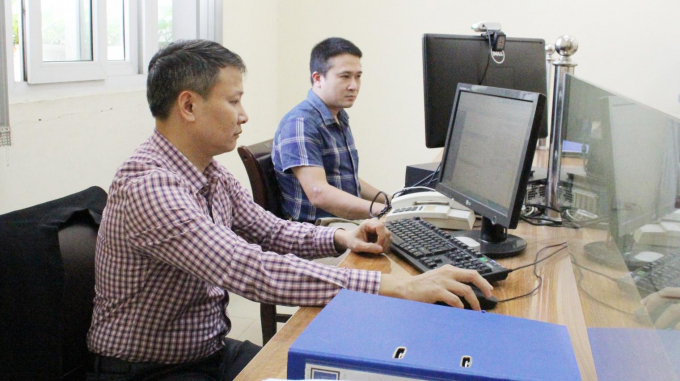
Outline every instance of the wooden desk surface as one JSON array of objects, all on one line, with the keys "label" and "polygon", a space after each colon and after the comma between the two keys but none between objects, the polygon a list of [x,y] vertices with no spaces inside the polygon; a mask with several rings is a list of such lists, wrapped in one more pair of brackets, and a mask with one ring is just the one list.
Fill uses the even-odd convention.
[{"label": "wooden desk surface", "polygon": [[[583,380],[597,380],[595,368],[587,333],[585,317],[573,266],[569,257],[570,251],[575,249],[570,248],[537,265],[537,273],[543,277],[543,283],[537,292],[530,296],[499,304],[492,312],[507,315],[564,325],[568,328],[577,360]],[[269,378],[287,378],[287,357],[288,349],[301,333],[320,311],[321,308],[304,307],[297,312],[239,375],[235,380],[261,380]],[[539,227],[521,223],[513,233],[527,240],[528,246],[524,253],[517,257],[499,260],[502,265],[511,269],[533,262],[537,251],[544,247],[562,242],[578,240],[590,241],[589,231],[573,231],[561,228]],[[379,271],[383,273],[406,274],[414,275],[419,274],[410,265],[393,254],[378,256],[368,256],[350,253],[339,266],[344,267]],[[494,295],[500,300],[527,293],[537,286],[539,281],[533,274],[532,266],[512,273],[507,280],[494,284]],[[547,167],[547,150],[536,151],[534,165]],[[582,160],[575,158],[563,158],[562,166],[582,166]],[[611,319],[611,311],[605,311],[600,315],[594,314],[604,321]],[[621,326],[631,326],[629,316],[623,316]],[[586,308],[598,308],[591,302],[585,301]],[[541,254],[542,257],[552,253],[554,249],[548,249]],[[587,326],[592,326],[593,321],[589,321]],[[593,314],[589,312],[588,316],[592,319]],[[576,254],[572,253],[578,258],[578,248]]]},{"label": "wooden desk surface", "polygon": [[[564,325],[568,328],[583,380],[593,380],[597,379],[587,334],[585,322],[573,269],[569,256],[569,252],[565,249],[546,261],[539,264],[536,272],[545,279],[539,290],[531,296],[499,304],[492,312]],[[262,380],[268,378],[287,378],[287,353],[290,346],[304,329],[322,309],[305,307],[299,310],[238,376],[236,380]],[[546,246],[566,241],[566,231],[560,228],[537,227],[522,223],[514,233],[526,239],[529,245],[522,255],[498,261],[505,267],[512,268],[533,262],[537,251]],[[414,275],[418,273],[411,266],[392,254],[375,257],[350,253],[340,265],[342,267],[367,269],[389,273]],[[494,294],[500,300],[526,293],[538,285],[538,279],[533,275],[532,268],[528,267],[510,274],[507,280],[495,284]],[[547,255],[556,249],[547,249],[541,256]]]}]

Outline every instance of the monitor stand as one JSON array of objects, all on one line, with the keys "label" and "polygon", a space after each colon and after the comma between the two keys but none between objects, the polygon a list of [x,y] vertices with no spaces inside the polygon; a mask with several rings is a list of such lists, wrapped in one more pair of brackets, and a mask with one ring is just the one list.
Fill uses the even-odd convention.
[{"label": "monitor stand", "polygon": [[462,236],[471,238],[480,243],[479,251],[488,257],[493,259],[497,259],[511,257],[521,254],[528,244],[524,239],[511,234],[507,234],[507,229],[500,225],[494,225],[488,217],[483,217],[481,230],[476,230],[456,232],[454,236]]}]

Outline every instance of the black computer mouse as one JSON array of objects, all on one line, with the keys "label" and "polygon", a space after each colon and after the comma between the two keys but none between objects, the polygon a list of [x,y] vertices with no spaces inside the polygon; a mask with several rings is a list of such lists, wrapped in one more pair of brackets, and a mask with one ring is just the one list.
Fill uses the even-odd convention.
[{"label": "black computer mouse", "polygon": [[[497,298],[493,296],[488,298],[484,295],[480,289],[473,285],[470,285],[476,296],[480,304],[480,308],[483,310],[490,310],[495,308],[498,303]],[[465,299],[461,297],[461,301],[462,301],[465,309],[472,309],[469,303]],[[436,304],[448,306],[448,304],[441,302],[437,302]]]}]

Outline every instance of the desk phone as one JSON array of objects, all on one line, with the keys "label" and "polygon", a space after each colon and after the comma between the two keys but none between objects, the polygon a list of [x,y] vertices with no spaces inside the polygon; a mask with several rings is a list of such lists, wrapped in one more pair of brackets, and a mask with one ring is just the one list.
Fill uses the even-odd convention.
[{"label": "desk phone", "polygon": [[408,218],[419,217],[437,227],[443,229],[468,230],[472,229],[475,219],[474,212],[450,198],[436,191],[424,192],[414,193],[396,197],[391,201],[392,209],[385,217],[385,222]]}]

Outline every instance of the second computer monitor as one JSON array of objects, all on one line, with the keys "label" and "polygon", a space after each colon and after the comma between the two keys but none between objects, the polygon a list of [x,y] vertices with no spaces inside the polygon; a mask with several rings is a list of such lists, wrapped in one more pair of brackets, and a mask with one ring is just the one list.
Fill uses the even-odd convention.
[{"label": "second computer monitor", "polygon": [[[502,64],[498,64],[491,58],[488,40],[483,36],[427,34],[423,35],[423,65],[424,75],[426,147],[431,148],[444,147],[449,124],[449,118],[457,83],[467,83],[527,91],[545,94],[547,90],[545,44],[543,39],[507,38],[504,49],[505,57]],[[540,122],[539,138],[546,137],[548,128],[547,113],[544,112]]]},{"label": "second computer monitor", "polygon": [[536,146],[539,124],[544,108],[545,96],[537,93],[465,84],[458,84],[450,117],[450,125],[438,183],[436,189],[443,194],[472,209],[483,217],[481,231],[458,232],[458,236],[467,236],[480,242],[482,253],[493,258],[501,258],[519,254],[526,246],[526,240],[507,234],[507,229],[514,229],[517,225]]}]

